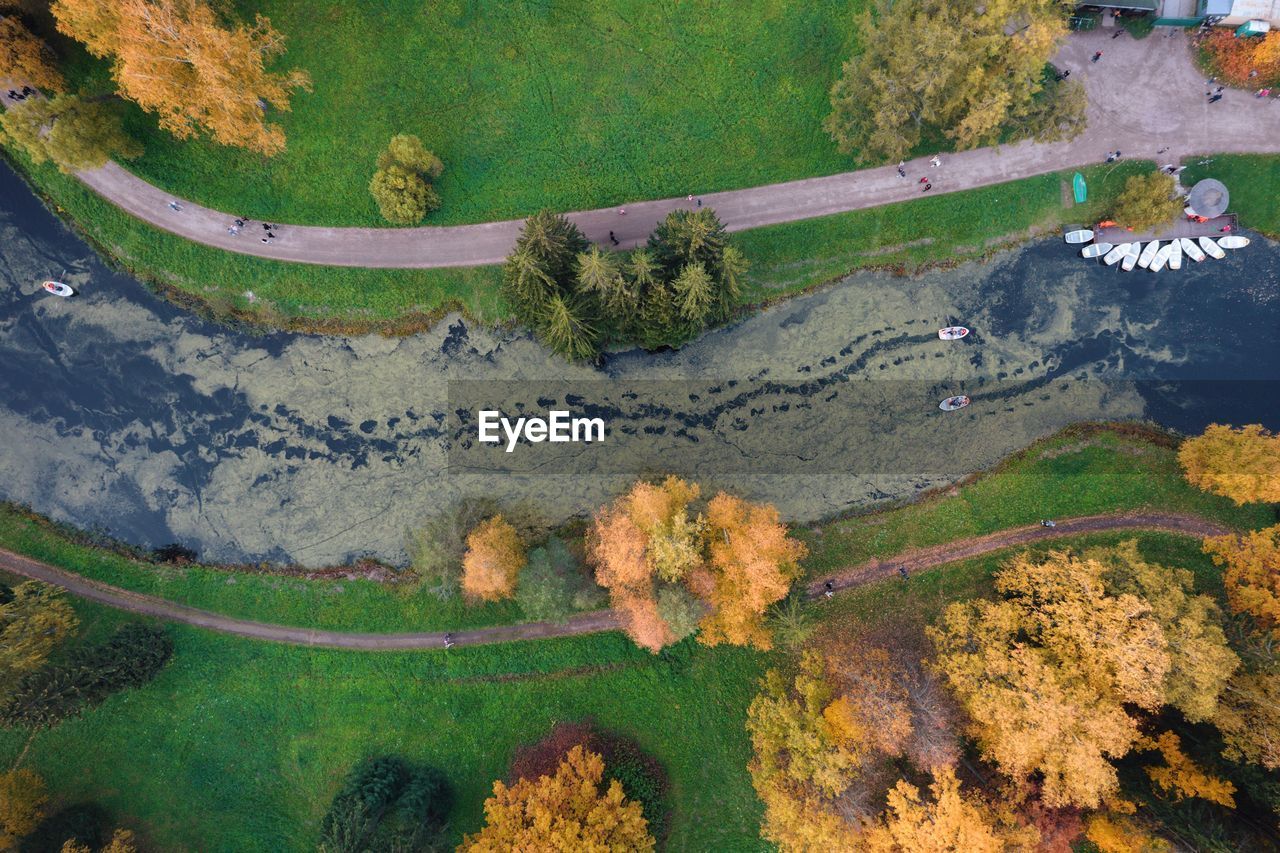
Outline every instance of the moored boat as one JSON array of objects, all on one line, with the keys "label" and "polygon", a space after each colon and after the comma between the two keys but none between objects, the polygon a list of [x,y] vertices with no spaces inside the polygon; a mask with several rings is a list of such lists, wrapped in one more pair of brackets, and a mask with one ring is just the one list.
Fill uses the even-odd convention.
[{"label": "moored boat", "polygon": [[1105,255],[1112,250],[1114,244],[1104,242],[1100,243],[1095,243],[1085,246],[1081,251],[1081,256],[1085,258],[1097,258]]},{"label": "moored boat", "polygon": [[1246,247],[1250,242],[1249,238],[1238,235],[1227,235],[1217,240],[1217,244],[1224,249],[1237,249]]},{"label": "moored boat", "polygon": [[1169,260],[1172,250],[1171,245],[1164,245],[1157,251],[1148,268],[1151,272],[1159,272],[1165,267]]},{"label": "moored boat", "polygon": [[964,395],[956,395],[945,399],[939,404],[939,408],[943,411],[954,411],[965,407],[969,405],[971,401],[969,397]]},{"label": "moored boat", "polygon": [[1212,238],[1205,236],[1199,236],[1198,241],[1199,247],[1208,255],[1216,259],[1221,259],[1225,257],[1225,253]]},{"label": "moored boat", "polygon": [[1127,272],[1133,270],[1137,263],[1141,252],[1141,244],[1136,242],[1128,244],[1128,248],[1124,257],[1121,263],[1122,270]]},{"label": "moored boat", "polygon": [[1206,259],[1206,255],[1195,242],[1187,238],[1180,238],[1179,242],[1182,249],[1189,258],[1198,263],[1202,262]]},{"label": "moored boat", "polygon": [[1179,240],[1174,240],[1169,244],[1170,253],[1168,261],[1168,265],[1171,270],[1180,270],[1182,265],[1183,251]]},{"label": "moored boat", "polygon": [[938,330],[938,337],[942,340],[959,340],[966,336],[971,332],[968,328],[960,326],[950,326]]},{"label": "moored boat", "polygon": [[1088,242],[1093,239],[1094,231],[1087,229],[1081,229],[1065,233],[1065,241],[1069,244],[1083,244]]},{"label": "moored boat", "polygon": [[1160,247],[1159,240],[1153,240],[1148,243],[1142,251],[1137,263],[1141,268],[1148,268],[1154,259]]},{"label": "moored boat", "polygon": [[1113,247],[1103,258],[1103,263],[1109,266],[1116,264],[1121,258],[1125,257],[1129,249],[1130,243],[1121,243]]}]

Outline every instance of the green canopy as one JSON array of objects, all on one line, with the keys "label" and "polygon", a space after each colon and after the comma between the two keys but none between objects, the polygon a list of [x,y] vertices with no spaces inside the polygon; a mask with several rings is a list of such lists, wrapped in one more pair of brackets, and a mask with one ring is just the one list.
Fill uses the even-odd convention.
[{"label": "green canopy", "polygon": [[1081,173],[1076,172],[1073,177],[1073,187],[1074,199],[1077,204],[1084,203],[1087,199],[1087,189],[1085,179]]}]

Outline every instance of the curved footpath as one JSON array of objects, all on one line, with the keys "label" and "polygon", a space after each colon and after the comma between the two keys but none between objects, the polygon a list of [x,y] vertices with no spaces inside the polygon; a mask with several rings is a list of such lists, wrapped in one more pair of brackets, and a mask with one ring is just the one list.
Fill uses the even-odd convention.
[{"label": "curved footpath", "polygon": [[[910,162],[906,180],[891,166],[699,196],[704,204],[713,207],[730,231],[801,220],[908,200],[920,196],[919,176],[930,176],[934,195],[955,192],[1101,162],[1116,149],[1126,157],[1156,159],[1163,165],[1202,152],[1280,152],[1280,104],[1237,90],[1228,91],[1220,103],[1207,104],[1204,80],[1193,63],[1184,31],[1161,28],[1144,40],[1111,37],[1111,29],[1070,36],[1055,62],[1085,84],[1089,102],[1087,131],[1071,142],[1045,144],[1029,142],[944,155],[941,168],[931,168],[923,158]],[[87,186],[128,213],[156,227],[206,245],[233,252],[284,261],[371,268],[427,268],[499,264],[511,250],[523,220],[443,227],[393,228],[353,228],[281,225],[275,242],[264,244],[253,227],[238,236],[227,233],[234,215],[182,201],[177,211],[169,207],[174,197],[113,163],[77,175]],[[568,214],[591,240],[604,245],[614,230],[623,249],[640,245],[666,213],[692,204],[682,197],[625,204],[626,216],[612,208]],[[1098,49],[1104,54],[1098,63],[1089,60]]]},{"label": "curved footpath", "polygon": [[[241,620],[96,582],[74,573],[0,548],[0,570],[65,588],[74,595],[118,609],[257,640],[321,647],[368,650],[444,649],[446,632],[375,634],[312,629]],[[1137,513],[1133,514],[1088,516],[1059,521],[1054,528],[1031,525],[908,552],[888,560],[874,560],[811,583],[807,589],[810,599],[821,595],[827,579],[842,590],[893,577],[901,566],[915,572],[1018,545],[1094,532],[1121,530],[1171,532],[1201,537],[1226,534],[1229,529],[1194,515],[1175,513]],[[620,624],[613,611],[596,611],[575,615],[563,624],[529,623],[462,630],[450,634],[455,645],[468,646],[572,636],[618,629]]]}]

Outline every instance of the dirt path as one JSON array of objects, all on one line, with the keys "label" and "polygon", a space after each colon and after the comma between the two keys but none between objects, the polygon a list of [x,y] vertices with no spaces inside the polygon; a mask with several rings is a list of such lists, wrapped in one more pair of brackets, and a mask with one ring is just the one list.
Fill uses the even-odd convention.
[{"label": "dirt path", "polygon": [[[370,650],[444,649],[445,632],[377,634],[312,629],[241,620],[96,582],[60,568],[0,548],[0,570],[62,587],[75,595],[114,608],[253,639],[319,647]],[[1228,529],[1195,516],[1175,513],[1143,513],[1139,514],[1089,516],[1058,521],[1055,529],[1032,525],[912,551],[884,560],[873,560],[829,577],[837,589],[842,590],[897,575],[900,566],[914,572],[1018,545],[1100,531],[1125,530],[1165,531],[1201,537],[1226,533]],[[457,647],[572,636],[618,629],[619,623],[613,611],[595,611],[576,615],[563,624],[532,623],[461,630],[450,634]],[[809,597],[820,596],[827,577],[809,584]]]},{"label": "dirt path", "polygon": [[945,564],[967,559],[1015,546],[1090,533],[1121,530],[1174,532],[1198,537],[1224,535],[1229,529],[1194,515],[1176,513],[1133,513],[1079,517],[1055,521],[1052,529],[1038,524],[1009,529],[927,548],[914,549],[887,559],[874,559],[831,576],[813,581],[807,588],[808,597],[815,598],[823,594],[824,583],[831,581],[835,590],[842,590],[893,577],[905,569],[908,575]]},{"label": "dirt path", "polygon": [[[1077,34],[1069,38],[1054,63],[1085,83],[1089,103],[1087,131],[1073,141],[1048,144],[1027,142],[944,155],[941,168],[931,168],[925,156],[907,163],[908,179],[903,179],[889,166],[698,196],[705,205],[713,207],[730,231],[813,218],[919,198],[918,176],[929,175],[935,196],[1101,162],[1117,149],[1128,159],[1158,159],[1161,164],[1208,152],[1280,152],[1280,106],[1238,90],[1227,91],[1221,103],[1209,104],[1204,96],[1204,80],[1192,63],[1186,38],[1181,30],[1161,28],[1145,39],[1111,38],[1111,30]],[[241,254],[294,262],[373,268],[429,268],[499,264],[509,252],[519,232],[521,219],[446,227],[370,228],[279,225],[275,242],[263,243],[257,221],[239,235],[227,233],[235,216],[176,198],[112,162],[102,168],[78,173],[79,179],[94,191],[139,220],[199,243]],[[615,232],[623,249],[638,246],[669,211],[691,206],[682,187],[678,198],[625,202],[626,216],[614,207],[568,214],[594,242],[607,246],[609,232]],[[1097,64],[1089,59],[1099,49],[1105,54]]]}]

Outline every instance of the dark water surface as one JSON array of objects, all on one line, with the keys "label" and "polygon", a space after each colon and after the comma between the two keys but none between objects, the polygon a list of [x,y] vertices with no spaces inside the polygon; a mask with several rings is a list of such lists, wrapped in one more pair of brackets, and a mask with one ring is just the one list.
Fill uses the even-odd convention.
[{"label": "dark water surface", "polygon": [[[1280,364],[1273,338],[1280,325],[1280,249],[1260,239],[1244,250],[1175,272],[1125,274],[1081,260],[1059,241],[1042,242],[984,263],[907,279],[869,272],[707,336],[677,353],[615,355],[600,369],[562,364],[524,335],[488,332],[454,317],[428,333],[405,339],[242,334],[189,316],[108,268],[37,201],[8,167],[0,167],[0,497],[28,503],[38,511],[147,546],[181,540],[211,560],[288,559],[316,566],[366,554],[400,560],[406,530],[464,494],[489,495],[525,503],[554,520],[591,510],[637,475],[671,471],[776,504],[790,518],[807,519],[944,483],[982,467],[1073,420],[1144,417],[1186,432],[1216,421],[1280,426]],[[475,411],[492,405],[512,414],[560,408],[605,419],[610,431],[604,444],[522,446],[514,453],[475,442]],[[67,301],[42,294],[39,282],[62,272],[82,295]],[[963,343],[940,343],[934,331],[955,321],[975,329]],[[976,401],[961,413],[942,414],[936,402],[961,391]]]}]

